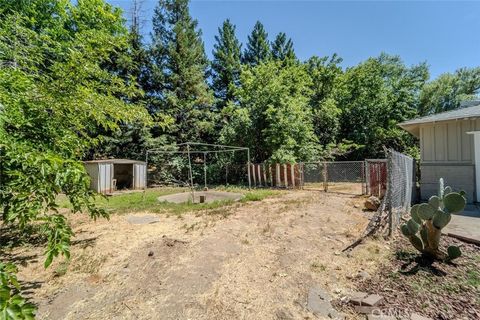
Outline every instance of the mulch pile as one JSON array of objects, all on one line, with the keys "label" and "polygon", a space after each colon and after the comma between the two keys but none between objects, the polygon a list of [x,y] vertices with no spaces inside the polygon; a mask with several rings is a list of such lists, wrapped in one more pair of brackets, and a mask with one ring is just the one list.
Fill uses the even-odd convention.
[{"label": "mulch pile", "polygon": [[[376,273],[367,278],[358,278],[354,279],[358,291],[378,294],[385,298],[384,307],[393,310],[398,310],[397,314],[407,314],[416,313],[435,319],[480,319],[480,247],[468,244],[452,238],[443,236],[441,241],[443,246],[456,245],[461,247],[462,256],[450,264],[423,258],[416,252],[406,238],[400,236],[394,240],[393,256]],[[339,302],[335,305],[343,310],[352,309],[350,305]]]}]

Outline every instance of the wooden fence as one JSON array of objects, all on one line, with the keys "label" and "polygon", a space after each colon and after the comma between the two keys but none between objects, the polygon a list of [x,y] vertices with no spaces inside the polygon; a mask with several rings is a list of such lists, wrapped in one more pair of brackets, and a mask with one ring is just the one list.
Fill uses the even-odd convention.
[{"label": "wooden fence", "polygon": [[250,164],[250,179],[253,187],[268,187],[291,188],[300,188],[303,186],[301,166],[300,164]]}]

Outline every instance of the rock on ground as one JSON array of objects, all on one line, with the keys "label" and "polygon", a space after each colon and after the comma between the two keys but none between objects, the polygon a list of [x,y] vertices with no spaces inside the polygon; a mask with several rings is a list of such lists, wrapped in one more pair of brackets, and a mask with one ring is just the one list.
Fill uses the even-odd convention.
[{"label": "rock on ground", "polygon": [[380,199],[374,196],[370,196],[365,202],[364,205],[367,210],[369,210],[376,211],[379,207],[381,203]]},{"label": "rock on ground", "polygon": [[321,288],[317,286],[312,286],[309,290],[307,298],[307,309],[316,315],[333,319],[344,319],[338,313],[332,306],[330,302],[330,296]]}]

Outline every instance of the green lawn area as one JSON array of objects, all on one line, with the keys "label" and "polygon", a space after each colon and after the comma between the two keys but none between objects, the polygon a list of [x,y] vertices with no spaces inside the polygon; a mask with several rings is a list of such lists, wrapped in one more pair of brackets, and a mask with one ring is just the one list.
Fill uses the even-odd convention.
[{"label": "green lawn area", "polygon": [[[119,194],[105,197],[99,196],[95,199],[98,206],[105,209],[111,214],[120,214],[146,211],[154,213],[164,213],[181,214],[186,212],[203,210],[214,209],[233,204],[233,200],[227,200],[201,204],[185,203],[180,204],[160,202],[156,199],[160,196],[182,192],[189,192],[189,188],[156,188],[148,189],[144,192],[138,192]],[[268,197],[280,194],[283,191],[266,189],[253,189],[249,190],[245,188],[235,187],[219,187],[211,190],[235,192],[244,194],[244,197],[238,202],[243,203],[253,201],[260,201]],[[58,199],[59,208],[71,208],[66,196],[60,195]]]}]

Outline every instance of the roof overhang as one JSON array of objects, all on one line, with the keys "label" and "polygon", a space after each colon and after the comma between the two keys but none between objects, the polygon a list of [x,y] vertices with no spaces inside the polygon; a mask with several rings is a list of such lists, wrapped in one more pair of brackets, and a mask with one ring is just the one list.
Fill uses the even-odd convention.
[{"label": "roof overhang", "polygon": [[399,123],[398,126],[418,138],[420,137],[420,124],[411,124]]}]

